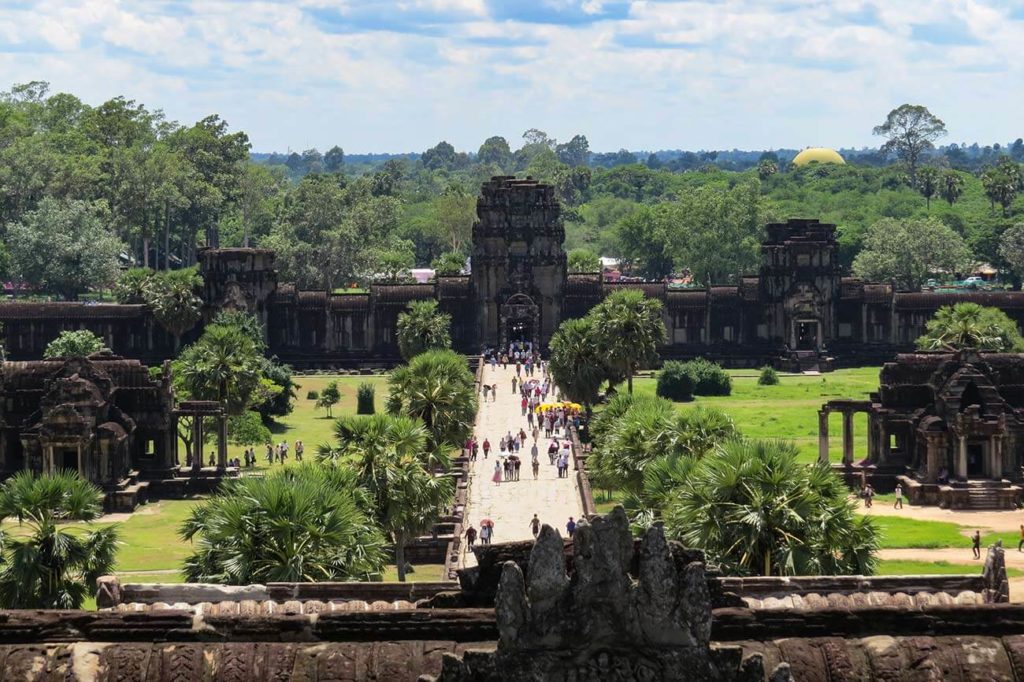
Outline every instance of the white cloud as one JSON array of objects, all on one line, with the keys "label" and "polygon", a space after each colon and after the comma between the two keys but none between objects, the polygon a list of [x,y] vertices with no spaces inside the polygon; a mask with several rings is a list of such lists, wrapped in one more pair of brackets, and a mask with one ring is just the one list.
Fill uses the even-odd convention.
[{"label": "white cloud", "polygon": [[[598,0],[542,0],[549,9],[575,10],[571,22],[495,20],[485,0],[299,0],[157,2],[153,0],[40,0],[27,9],[0,9],[0,67],[11,83],[42,78],[93,103],[121,93],[186,122],[216,111],[249,134],[258,150],[341,145],[348,150],[419,151],[443,138],[470,150],[490,134],[503,134],[515,141],[526,127],[538,126],[563,139],[583,131],[595,149],[679,147],[695,148],[870,144],[870,129],[893,106],[908,100],[923,103],[945,118],[956,139],[1009,140],[1021,135],[1014,112],[1024,106],[1024,94],[1011,86],[1023,76],[1018,54],[1024,39],[1024,22],[1008,18],[1009,5],[998,0],[791,0],[781,3],[747,0],[682,2],[634,0],[625,19],[606,19],[613,2]],[[964,39],[953,44],[922,40],[919,33],[937,27],[954,31]]]}]

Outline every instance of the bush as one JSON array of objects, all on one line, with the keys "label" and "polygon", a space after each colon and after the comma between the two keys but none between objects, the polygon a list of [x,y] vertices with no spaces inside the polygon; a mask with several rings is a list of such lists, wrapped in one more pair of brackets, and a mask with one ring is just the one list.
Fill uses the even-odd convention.
[{"label": "bush", "polygon": [[664,363],[662,370],[658,373],[656,393],[660,397],[679,402],[692,400],[694,391],[694,380],[685,363],[677,361],[669,361]]},{"label": "bush", "polygon": [[694,382],[693,394],[707,396],[727,396],[731,394],[731,378],[719,365],[702,358],[683,363]]},{"label": "bush", "polygon": [[766,366],[762,368],[757,384],[765,386],[776,385],[779,383],[779,377],[777,372],[772,366]]},{"label": "bush", "polygon": [[307,400],[317,400],[319,397],[319,392],[315,390],[310,390],[307,394]]},{"label": "bush", "polygon": [[375,388],[373,384],[366,382],[359,384],[357,390],[357,414],[362,415],[371,415],[375,413]]}]

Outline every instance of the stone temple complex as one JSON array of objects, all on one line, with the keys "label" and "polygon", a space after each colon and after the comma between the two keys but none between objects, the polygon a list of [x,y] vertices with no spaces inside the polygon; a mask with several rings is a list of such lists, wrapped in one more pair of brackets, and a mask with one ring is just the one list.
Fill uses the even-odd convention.
[{"label": "stone temple complex", "polygon": [[[604,281],[600,273],[567,274],[562,215],[552,187],[533,181],[498,176],[482,186],[473,238],[470,275],[440,277],[432,284],[373,284],[367,293],[349,294],[304,290],[278,280],[273,251],[258,249],[208,249],[200,253],[206,321],[224,308],[254,311],[266,324],[271,353],[298,368],[381,366],[398,361],[397,316],[412,300],[435,299],[452,317],[452,338],[456,349],[469,354],[514,337],[545,344],[562,320],[581,316],[617,288],[636,288],[663,302],[668,339],[662,357],[707,357],[731,366],[759,366],[770,363],[792,370],[881,362],[910,349],[936,309],[964,300],[999,307],[1019,323],[1024,321],[1024,292],[925,293],[899,292],[889,283],[872,283],[840,274],[835,226],[802,219],[767,226],[759,271],[732,283],[695,288],[674,288],[663,282],[616,283]],[[0,306],[7,355],[14,360],[34,360],[62,329],[94,330],[119,355],[157,363],[175,354],[175,341],[144,305],[9,302]],[[197,326],[183,341],[193,339],[201,330]]]}]

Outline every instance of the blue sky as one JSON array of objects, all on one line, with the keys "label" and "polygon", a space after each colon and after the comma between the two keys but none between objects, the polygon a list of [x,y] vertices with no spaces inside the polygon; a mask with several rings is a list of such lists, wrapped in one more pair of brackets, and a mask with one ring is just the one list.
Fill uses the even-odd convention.
[{"label": "blue sky", "polygon": [[678,148],[750,148],[872,145],[871,127],[902,102],[922,103],[946,121],[952,141],[1008,141],[1024,134],[1024,59],[1024,0],[403,0],[396,2],[355,0],[0,0],[0,86],[43,79],[94,104],[122,93],[185,123],[215,112],[249,134],[257,151],[321,148],[339,144],[349,152],[420,151],[445,138],[461,149],[476,149],[488,135],[503,134],[516,147],[523,131],[537,126],[560,140],[584,132],[595,150]]}]

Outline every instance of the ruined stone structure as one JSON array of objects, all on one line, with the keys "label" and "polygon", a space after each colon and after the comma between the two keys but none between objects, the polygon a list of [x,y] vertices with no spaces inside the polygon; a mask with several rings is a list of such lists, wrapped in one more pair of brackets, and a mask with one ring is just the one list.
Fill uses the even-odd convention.
[{"label": "ruined stone structure", "polygon": [[[733,366],[759,366],[770,362],[791,370],[881,362],[911,348],[928,320],[940,306],[967,301],[998,307],[1020,324],[1024,319],[1024,292],[908,293],[895,291],[891,285],[842,276],[837,260],[835,226],[804,218],[767,226],[759,272],[732,284],[682,289],[659,283],[615,283],[603,281],[601,274],[567,274],[561,211],[551,187],[532,180],[497,177],[483,185],[477,206],[478,220],[473,229],[472,275],[439,277],[434,284],[371,285],[368,293],[352,294],[297,290],[294,285],[278,282],[273,251],[258,249],[207,249],[200,252],[199,263],[204,280],[204,321],[226,308],[252,311],[266,324],[270,352],[296,367],[365,366],[393,364],[399,357],[396,334],[397,316],[412,300],[435,299],[452,318],[452,340],[457,350],[469,353],[516,337],[545,344],[562,319],[581,317],[608,294],[620,288],[636,288],[663,302],[668,343],[660,350],[664,357],[708,357]],[[97,332],[117,354],[156,362],[175,355],[175,342],[143,305],[8,302],[0,305],[7,355],[15,359],[36,359],[61,330],[85,328]],[[182,341],[193,340],[202,329],[197,326]]]},{"label": "ruined stone structure", "polygon": [[175,425],[171,415],[173,405],[169,365],[165,364],[157,378],[150,377],[149,368],[135,360],[126,360],[111,354],[98,354],[91,357],[27,362],[5,362],[0,370],[0,466],[5,476],[26,468],[37,473],[68,469],[75,471],[107,492],[108,508],[121,510],[133,508],[148,484],[136,479],[172,477],[175,464]]},{"label": "ruined stone structure", "polygon": [[[106,511],[130,511],[151,497],[177,497],[189,492],[207,492],[215,487],[223,475],[235,473],[226,469],[226,438],[219,438],[217,467],[208,469],[195,466],[187,478],[179,468],[177,425],[178,416],[187,416],[199,425],[203,416],[218,424],[223,437],[225,419],[219,403],[185,402],[175,408],[169,361],[154,375],[139,360],[127,360],[106,351],[89,357],[3,363],[0,367],[0,478],[24,469],[39,473],[74,470],[104,491]],[[202,431],[199,426],[199,440],[194,442],[201,457]]]},{"label": "ruined stone structure", "polygon": [[838,410],[846,414],[861,410],[869,413],[867,460],[856,464],[852,457],[852,425],[849,436],[851,456],[847,457],[847,437],[844,433],[844,459],[840,469],[855,481],[862,471],[889,487],[899,481],[913,504],[938,504],[950,508],[1013,508],[1021,501],[1024,458],[1024,354],[963,352],[959,353],[936,352],[901,354],[881,368],[879,392],[871,394],[870,401],[833,401],[823,406],[820,424],[821,454],[827,459],[828,448],[827,411]]}]

